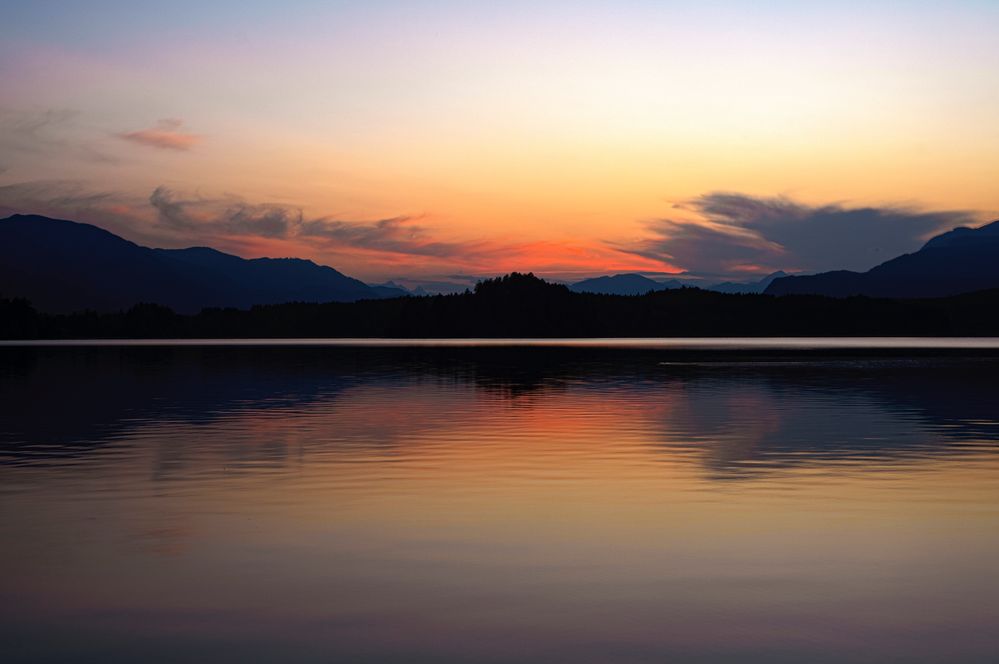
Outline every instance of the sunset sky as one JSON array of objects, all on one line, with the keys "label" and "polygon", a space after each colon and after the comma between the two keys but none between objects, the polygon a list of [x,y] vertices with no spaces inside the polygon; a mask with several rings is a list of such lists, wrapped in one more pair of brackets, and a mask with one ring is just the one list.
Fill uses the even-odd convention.
[{"label": "sunset sky", "polygon": [[520,269],[562,280],[627,271],[749,278],[775,270],[865,269],[908,250],[941,229],[999,219],[999,1],[905,2],[651,2],[339,2],[187,1],[158,4],[100,0],[5,2],[0,12],[0,213],[33,212],[94,223],[144,245],[175,247],[205,244],[246,256],[302,256],[369,281],[400,279],[455,281]]}]

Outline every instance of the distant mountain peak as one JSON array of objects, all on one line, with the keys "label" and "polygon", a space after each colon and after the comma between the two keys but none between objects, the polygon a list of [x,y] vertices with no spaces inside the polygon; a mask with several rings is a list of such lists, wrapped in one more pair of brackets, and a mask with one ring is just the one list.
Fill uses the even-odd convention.
[{"label": "distant mountain peak", "polygon": [[967,243],[988,242],[999,242],[999,220],[975,228],[969,227],[958,227],[934,237],[927,241],[922,249],[950,246]]},{"label": "distant mountain peak", "polygon": [[755,281],[739,282],[728,281],[704,287],[707,290],[712,290],[725,293],[762,293],[776,279],[786,276],[788,274],[781,269]]},{"label": "distant mountain peak", "polygon": [[577,292],[586,292],[600,294],[625,295],[641,295],[651,291],[664,290],[677,287],[681,284],[675,280],[670,282],[659,282],[640,274],[634,273],[622,273],[613,275],[601,276],[582,280],[569,286],[570,290]]}]

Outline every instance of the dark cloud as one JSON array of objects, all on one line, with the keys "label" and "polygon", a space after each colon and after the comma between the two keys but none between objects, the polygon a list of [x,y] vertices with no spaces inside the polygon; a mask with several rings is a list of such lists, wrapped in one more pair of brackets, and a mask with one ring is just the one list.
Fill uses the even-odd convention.
[{"label": "dark cloud", "polygon": [[159,220],[164,225],[173,229],[186,230],[196,228],[198,224],[195,218],[189,215],[186,207],[192,203],[177,200],[173,191],[162,185],[155,188],[149,198],[150,205],[157,211]]},{"label": "dark cloud", "polygon": [[155,126],[145,129],[121,133],[117,135],[125,140],[152,148],[182,151],[189,150],[203,140],[201,136],[183,131],[183,121],[175,118],[160,119]]},{"label": "dark cloud", "polygon": [[725,274],[742,271],[748,266],[765,266],[784,258],[785,253],[781,247],[744,230],[723,228],[691,222],[672,221],[663,219],[646,223],[647,237],[635,243],[615,246],[625,252],[675,265],[691,272]]},{"label": "dark cloud", "polygon": [[[524,269],[539,269],[538,260],[565,248],[562,244],[541,247],[485,241],[441,241],[415,217],[400,216],[372,221],[306,217],[299,206],[276,203],[255,204],[235,196],[212,198],[181,194],[160,185],[147,198],[91,189],[85,183],[46,181],[0,185],[0,214],[27,212],[94,223],[137,241],[158,246],[187,246],[195,242],[222,247],[260,247],[258,240],[284,240],[307,244],[331,256],[358,256],[387,264],[412,266],[451,265],[448,269],[480,269],[492,265],[522,265]],[[917,249],[928,236],[959,225],[973,225],[975,220],[965,212],[926,212],[903,207],[848,207],[841,204],[810,206],[785,198],[760,198],[737,194],[713,193],[682,204],[676,218],[648,221],[645,237],[629,243],[606,243],[616,250],[684,269],[684,279],[726,280],[746,272],[766,273],[779,270],[819,271],[844,268],[862,270],[900,254]]]},{"label": "dark cloud", "polygon": [[303,235],[328,239],[350,245],[373,248],[416,239],[422,234],[422,229],[416,226],[408,226],[409,218],[402,216],[363,223],[324,219],[319,219],[305,222],[302,229]]},{"label": "dark cloud", "polygon": [[293,207],[275,204],[251,204],[236,198],[218,199],[195,198],[181,199],[171,189],[159,185],[149,197],[149,203],[157,211],[159,222],[169,229],[215,235],[255,236],[259,237],[285,239],[296,235],[303,224],[303,215],[301,210]]},{"label": "dark cloud", "polygon": [[[116,193],[92,190],[85,183],[66,181],[37,181],[0,186],[0,214],[33,213],[94,223],[162,246],[214,242],[231,243],[255,238],[304,241],[331,250],[352,249],[398,255],[437,258],[474,257],[489,253],[494,246],[484,242],[446,242],[434,240],[430,229],[417,224],[415,218],[403,216],[371,221],[348,221],[329,218],[306,218],[301,207],[282,204],[254,204],[234,196],[214,198],[183,196],[166,186],[157,186],[145,200]],[[150,209],[156,213],[154,223],[149,223]]]},{"label": "dark cloud", "polygon": [[321,238],[336,244],[382,252],[439,257],[449,257],[474,251],[475,246],[470,244],[434,241],[429,238],[426,229],[414,223],[413,218],[403,216],[368,222],[354,222],[326,219],[320,219],[304,222],[300,231],[301,236]]},{"label": "dark cloud", "polygon": [[248,236],[277,239],[301,239],[321,243],[331,248],[349,248],[396,254],[444,258],[475,253],[479,246],[471,243],[433,241],[427,228],[416,224],[412,217],[402,216],[372,221],[347,221],[328,218],[306,219],[301,208],[279,204],[251,204],[236,198],[218,199],[193,198],[181,199],[169,188],[159,185],[150,196],[149,202],[157,212],[160,224],[167,229],[205,235]]},{"label": "dark cloud", "polygon": [[287,237],[303,226],[303,214],[301,210],[283,206],[266,204],[256,205],[245,203],[237,203],[226,208],[222,214],[223,223],[227,233],[238,235],[255,235],[268,238],[282,238]]},{"label": "dark cloud", "polygon": [[149,202],[158,214],[159,222],[164,226],[173,230],[192,231],[217,235],[248,235],[266,238],[288,238],[296,234],[303,222],[301,209],[275,204],[251,204],[231,197],[227,199],[207,199],[203,198],[181,199],[170,189],[160,185],[150,195]]},{"label": "dark cloud", "polygon": [[648,236],[634,243],[612,245],[619,250],[673,264],[693,272],[732,273],[749,270],[766,271],[781,269],[816,271],[839,269],[865,270],[892,257],[918,249],[929,235],[961,225],[974,224],[970,213],[957,211],[926,212],[900,206],[870,207],[850,207],[840,204],[810,206],[785,198],[763,198],[734,193],[711,193],[676,207],[695,214],[696,219],[659,219],[646,223]]},{"label": "dark cloud", "polygon": [[207,199],[203,198],[181,199],[170,189],[161,185],[156,188],[149,197],[149,204],[156,210],[160,224],[172,230],[189,231],[219,235],[246,235],[267,238],[288,238],[296,235],[303,224],[303,215],[301,209],[277,204],[251,204],[233,197],[225,199]]}]

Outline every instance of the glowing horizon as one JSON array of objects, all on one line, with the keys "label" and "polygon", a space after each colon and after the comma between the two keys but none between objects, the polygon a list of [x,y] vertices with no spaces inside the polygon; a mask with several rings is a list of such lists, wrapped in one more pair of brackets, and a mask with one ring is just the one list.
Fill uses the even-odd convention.
[{"label": "glowing horizon", "polygon": [[174,3],[169,11],[151,12],[120,1],[25,5],[4,10],[8,33],[0,54],[0,212],[41,213],[95,223],[137,242],[159,246],[206,244],[246,256],[304,256],[368,281],[529,271],[552,277],[580,277],[617,272],[759,275],[777,270],[866,269],[953,225],[983,223],[999,216],[999,43],[994,38],[999,4],[967,0],[948,4],[812,3],[581,3],[364,3]]}]

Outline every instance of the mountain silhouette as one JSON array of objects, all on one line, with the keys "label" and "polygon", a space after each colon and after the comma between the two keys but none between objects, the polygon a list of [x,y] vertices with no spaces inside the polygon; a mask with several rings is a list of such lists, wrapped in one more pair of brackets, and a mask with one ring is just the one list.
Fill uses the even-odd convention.
[{"label": "mountain silhouette", "polygon": [[369,284],[369,287],[381,296],[387,298],[408,296],[415,294],[404,286],[391,281],[388,281],[380,284]]},{"label": "mountain silhouette", "polygon": [[116,311],[144,302],[161,304],[181,313],[193,313],[207,307],[247,308],[253,305],[292,302],[343,302],[404,295],[391,289],[374,289],[329,267],[318,265],[308,260],[288,258],[245,259],[205,247],[172,250],[143,247],[92,225],[34,215],[16,215],[0,220],[0,291],[6,296],[28,298],[39,310],[57,313],[81,310]]},{"label": "mountain silhouette", "polygon": [[[155,304],[182,315],[217,308],[247,309],[255,305],[294,303],[337,303],[398,298],[414,293],[390,283],[374,287],[308,260],[289,258],[245,259],[210,248],[154,249],[138,245],[92,225],[31,215],[16,215],[0,221],[0,298],[22,298],[38,311],[56,314],[87,310],[102,312],[125,311],[140,303]],[[538,293],[556,294],[559,306],[588,309],[587,325],[597,309],[623,307],[603,302],[594,296],[691,294],[668,300],[674,308],[689,301],[699,316],[726,308],[746,310],[739,315],[759,315],[767,306],[763,300],[713,300],[707,290],[749,296],[764,289],[766,295],[803,294],[838,297],[861,295],[882,298],[934,298],[999,288],[999,225],[998,221],[980,228],[958,228],[930,239],[919,251],[890,260],[864,273],[842,271],[793,277],[775,273],[758,282],[716,284],[702,289],[684,288],[679,280],[659,282],[639,274],[621,274],[588,279],[566,286],[544,284],[532,276],[487,280],[476,289],[475,303],[490,300],[492,291],[515,289],[501,299],[510,302],[509,320],[500,327],[535,329],[534,325],[513,325],[512,320],[524,316],[527,303],[549,299]],[[424,305],[404,304],[383,311],[406,317],[430,315],[465,301],[458,297]],[[659,316],[652,309],[667,300],[645,299],[633,309],[643,316]],[[400,335],[420,326],[397,321]],[[563,335],[584,332],[552,323]],[[562,293],[583,299],[564,300]],[[963,321],[956,329],[972,329]],[[160,315],[146,310],[141,316]],[[753,327],[740,324],[732,330]]]},{"label": "mountain silhouette", "polygon": [[650,292],[682,287],[681,281],[673,280],[660,282],[638,274],[631,273],[608,276],[603,276],[587,279],[569,285],[570,290],[581,293],[590,293],[614,295],[641,295]]},{"label": "mountain silhouette", "polygon": [[760,293],[764,292],[774,280],[780,278],[788,276],[784,271],[776,271],[757,281],[747,282],[724,282],[704,287],[707,290],[711,290],[726,293]]},{"label": "mountain silhouette", "polygon": [[960,227],[932,238],[918,251],[900,256],[879,265],[866,272],[835,271],[805,276],[791,276],[775,279],[764,292],[771,295],[802,294],[825,295],[835,297],[862,295],[874,297],[907,298],[943,297],[999,287],[999,220],[979,228]]},{"label": "mountain silhouette", "polygon": [[680,288],[685,286],[695,286],[703,290],[737,294],[742,293],[762,293],[775,279],[787,276],[785,272],[779,270],[757,281],[741,282],[728,281],[709,285],[693,281],[686,283],[676,279],[657,281],[639,274],[631,273],[596,277],[583,280],[568,286],[573,292],[615,295],[642,295],[652,292]]}]

